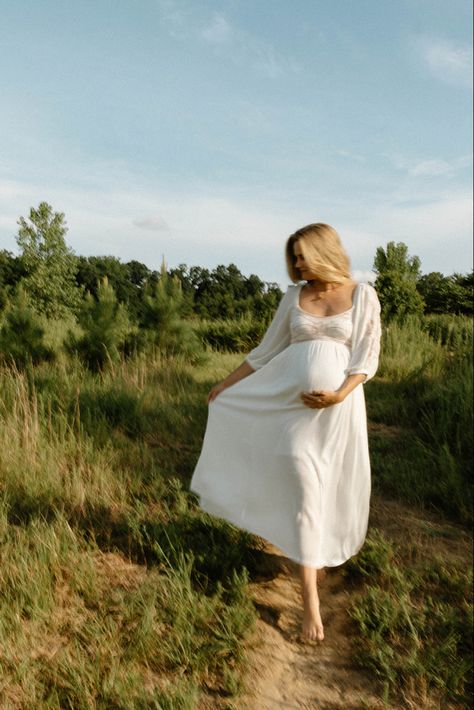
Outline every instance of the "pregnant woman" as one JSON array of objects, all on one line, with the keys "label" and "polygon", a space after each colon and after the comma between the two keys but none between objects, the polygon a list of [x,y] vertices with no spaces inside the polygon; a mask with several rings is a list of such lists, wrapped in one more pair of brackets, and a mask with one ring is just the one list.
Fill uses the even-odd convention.
[{"label": "pregnant woman", "polygon": [[303,605],[302,638],[321,641],[324,637],[317,587],[317,569],[340,565],[360,550],[367,532],[371,483],[364,393],[361,384],[373,376],[377,368],[380,343],[380,306],[374,287],[351,280],[349,259],[335,230],[327,224],[315,223],[297,230],[286,242],[287,269],[293,284],[289,286],[262,341],[248,355],[241,365],[210,390],[208,420],[202,449],[189,488],[200,496],[200,508],[273,543],[288,557],[299,564]]}]

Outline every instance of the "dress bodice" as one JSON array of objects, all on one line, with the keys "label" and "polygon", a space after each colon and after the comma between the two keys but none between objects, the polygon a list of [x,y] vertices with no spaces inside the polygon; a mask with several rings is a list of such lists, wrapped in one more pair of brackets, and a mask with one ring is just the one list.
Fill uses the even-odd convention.
[{"label": "dress bodice", "polygon": [[272,321],[260,343],[247,355],[246,360],[254,371],[264,366],[292,343],[308,341],[324,340],[343,345],[350,350],[350,358],[346,370],[347,374],[365,374],[368,380],[376,373],[379,354],[381,329],[380,318],[380,304],[375,290],[370,284],[359,283],[353,292],[352,307],[341,313],[329,316],[318,316],[302,309],[299,304],[299,296],[303,283],[290,285],[279,304]]},{"label": "dress bodice", "polygon": [[353,307],[341,313],[330,316],[319,316],[305,311],[297,304],[292,307],[290,315],[290,342],[292,343],[318,339],[319,340],[328,340],[340,342],[350,348],[353,325],[352,320],[352,313]]}]

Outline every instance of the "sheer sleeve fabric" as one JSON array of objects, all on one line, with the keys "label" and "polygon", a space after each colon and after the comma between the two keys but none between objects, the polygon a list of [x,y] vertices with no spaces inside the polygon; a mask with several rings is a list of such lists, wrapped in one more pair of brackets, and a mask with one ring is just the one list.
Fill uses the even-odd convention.
[{"label": "sheer sleeve fabric", "polygon": [[370,284],[360,283],[356,288],[354,296],[354,308],[351,353],[350,361],[346,370],[346,375],[359,374],[366,374],[366,381],[373,377],[377,369],[379,360],[381,332],[380,311],[380,303],[376,291]]},{"label": "sheer sleeve fabric", "polygon": [[245,359],[248,364],[255,370],[259,369],[266,364],[274,357],[286,348],[290,343],[290,314],[297,290],[296,285],[289,285],[287,290],[280,302],[272,320],[266,332],[258,346],[251,350]]}]

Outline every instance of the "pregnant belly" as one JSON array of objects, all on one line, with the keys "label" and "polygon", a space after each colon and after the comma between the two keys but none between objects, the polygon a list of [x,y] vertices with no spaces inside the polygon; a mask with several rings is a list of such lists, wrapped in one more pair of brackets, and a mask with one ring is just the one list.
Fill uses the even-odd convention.
[{"label": "pregnant belly", "polygon": [[337,389],[344,381],[346,377],[345,370],[348,366],[350,351],[345,345],[336,341],[313,340],[294,343],[290,346],[293,356],[293,365],[298,382],[302,390],[313,390],[317,389],[330,390]]},{"label": "pregnant belly", "polygon": [[232,411],[247,411],[251,413],[267,411],[282,412],[287,408],[306,409],[300,399],[301,392],[318,389],[335,390],[343,383],[346,377],[345,372],[349,362],[350,352],[346,346],[336,341],[311,340],[293,343],[264,366],[249,376],[239,381],[222,392],[210,406],[215,409],[228,408]]}]

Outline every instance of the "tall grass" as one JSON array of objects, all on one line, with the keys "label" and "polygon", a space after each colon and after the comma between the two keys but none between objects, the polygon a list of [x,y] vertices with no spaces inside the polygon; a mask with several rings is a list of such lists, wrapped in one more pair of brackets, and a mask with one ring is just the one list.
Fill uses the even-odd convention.
[{"label": "tall grass", "polygon": [[459,315],[455,316],[448,314],[432,314],[425,317],[422,322],[423,329],[427,331],[433,339],[453,350],[458,351],[462,349],[472,350],[473,338],[473,327],[474,323],[472,317]]},{"label": "tall grass", "polygon": [[[445,344],[434,328],[432,336],[424,320],[410,319],[402,324],[392,323],[384,329],[380,366],[377,377],[366,386],[369,416],[374,423],[385,426],[372,428],[372,453],[375,484],[382,490],[399,495],[413,502],[435,506],[464,522],[472,521],[473,490],[470,476],[473,445],[473,377],[470,342],[465,336],[466,326],[464,317],[452,316],[449,328],[450,340]],[[448,328],[448,322],[443,317],[442,328]],[[435,318],[431,317],[429,322],[434,324]]]},{"label": "tall grass", "polygon": [[[457,316],[433,316],[426,318],[408,318],[402,323],[391,322],[383,331],[380,365],[377,376],[366,385],[373,480],[375,489],[448,515],[457,522],[468,523],[472,521],[473,494],[471,477],[473,442],[473,423],[472,320]],[[447,558],[429,556],[409,534],[400,546],[373,528],[361,552],[346,563],[344,570],[348,580],[358,585],[363,581],[363,590],[356,586],[350,604],[350,614],[356,626],[355,657],[359,664],[378,678],[382,697],[401,707],[470,707],[473,661],[472,634],[473,627],[472,569]]]},{"label": "tall grass", "polygon": [[147,570],[131,564],[116,554],[104,554],[95,544],[88,542],[60,514],[50,523],[34,517],[25,526],[7,525],[9,507],[2,502],[2,575],[0,585],[0,628],[2,652],[2,708],[9,699],[21,707],[93,708],[98,707],[194,707],[202,684],[229,692],[239,687],[243,658],[240,641],[251,626],[254,612],[244,594],[247,576],[234,573],[226,591],[222,585],[213,596],[206,596],[194,588],[191,579],[192,557],[179,555],[173,566],[165,565]]},{"label": "tall grass", "polygon": [[369,670],[379,679],[382,695],[385,699],[395,701],[399,707],[433,707],[435,703],[439,707],[469,707],[472,688],[473,655],[472,634],[472,569],[464,569],[457,563],[440,557],[428,558],[413,540],[407,539],[403,545],[396,545],[385,537],[377,528],[372,528],[361,553],[347,563],[344,570],[347,579],[352,582],[365,581],[365,588],[355,593],[350,602],[350,615],[356,624],[358,641],[355,659],[364,669]]},{"label": "tall grass", "polygon": [[204,319],[200,319],[194,322],[193,327],[196,334],[204,344],[209,346],[216,350],[223,352],[245,352],[251,350],[262,338],[268,324],[263,321],[257,320],[250,315],[246,315],[236,319],[216,319],[212,320]]},{"label": "tall grass", "polygon": [[[239,694],[245,680],[244,640],[253,627],[256,612],[246,592],[249,577],[262,569],[263,557],[257,538],[200,511],[187,485],[201,446],[207,416],[206,395],[209,387],[240,363],[243,353],[208,352],[206,361],[192,364],[183,356],[165,356],[155,346],[94,373],[59,349],[66,327],[57,322],[54,332],[45,334],[58,356],[53,364],[0,365],[0,707],[17,708],[199,708],[206,693],[221,698]],[[385,329],[379,374],[366,387],[371,428],[373,480],[379,490],[425,505],[434,506],[463,522],[470,520],[472,499],[466,475],[472,443],[472,372],[467,354],[469,339],[444,323],[440,331],[422,321],[409,320]],[[442,672],[439,677],[445,696],[465,693],[467,642],[459,625],[469,619],[464,577],[442,563],[418,570],[416,579],[394,572],[401,564],[389,542],[378,542],[358,558],[359,576],[373,564],[374,588],[353,613],[361,633],[361,662],[378,672],[390,695],[398,684],[435,684],[435,666],[455,657],[460,673]],[[250,349],[258,336],[245,321],[235,334],[232,325],[202,324],[202,337],[224,350]],[[421,600],[423,588],[429,590],[433,602]],[[430,655],[423,634],[438,651]],[[448,607],[443,596],[446,586],[451,590]]]},{"label": "tall grass", "polygon": [[240,693],[245,666],[242,643],[255,622],[255,609],[245,593],[249,569],[257,564],[259,550],[251,536],[202,513],[184,487],[199,449],[206,418],[205,394],[213,375],[203,366],[199,373],[181,358],[165,358],[153,349],[135,359],[113,365],[100,374],[86,371],[77,358],[59,359],[57,363],[19,370],[5,366],[0,369],[0,644],[0,707],[101,708],[120,707],[195,708],[205,692],[224,697]]}]

